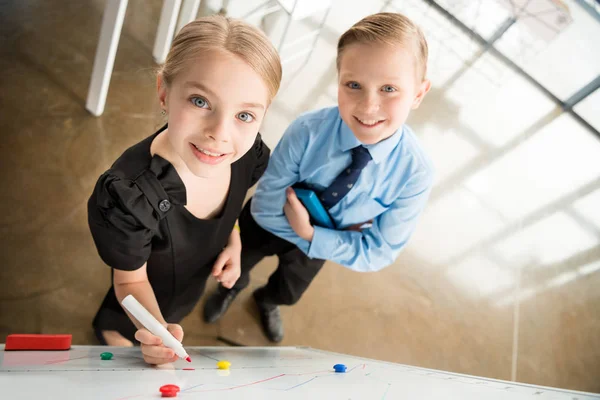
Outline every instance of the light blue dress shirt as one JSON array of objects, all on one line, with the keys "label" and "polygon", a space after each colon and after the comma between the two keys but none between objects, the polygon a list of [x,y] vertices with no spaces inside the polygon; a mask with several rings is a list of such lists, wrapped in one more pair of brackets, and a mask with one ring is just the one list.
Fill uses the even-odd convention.
[{"label": "light blue dress shirt", "polygon": [[[427,201],[433,182],[433,165],[420,146],[414,133],[405,124],[390,137],[374,145],[365,145],[372,157],[372,161],[364,168],[358,180],[345,197],[328,211],[339,230],[328,229],[316,226],[312,243],[301,238],[292,229],[283,211],[286,198],[286,188],[298,182],[303,182],[318,192],[328,187],[333,181],[351,162],[351,149],[362,144],[341,119],[338,106],[310,112],[301,116],[290,125],[273,151],[267,169],[258,184],[251,206],[251,213],[258,224],[272,233],[296,245],[309,257],[334,261],[352,270],[366,272],[379,270],[391,264],[408,241],[415,228],[417,220]],[[372,226],[360,231],[350,231],[343,228],[373,220]]]}]

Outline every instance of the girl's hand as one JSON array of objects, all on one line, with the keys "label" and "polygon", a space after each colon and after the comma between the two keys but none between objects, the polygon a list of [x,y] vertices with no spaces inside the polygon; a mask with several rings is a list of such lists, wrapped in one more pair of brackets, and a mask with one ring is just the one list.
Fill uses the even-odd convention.
[{"label": "girl's hand", "polygon": [[241,244],[229,242],[231,243],[227,246],[226,246],[217,259],[212,270],[212,274],[225,288],[230,289],[232,288],[240,276],[241,272]]},{"label": "girl's hand", "polygon": [[294,191],[290,186],[286,190],[287,199],[284,208],[284,212],[292,228],[297,235],[303,239],[308,241],[312,241],[314,234],[314,227],[311,225],[309,213],[297,197]]},{"label": "girl's hand", "polygon": [[[158,365],[162,364],[175,362],[179,358],[173,350],[164,346],[160,337],[154,335],[144,328],[141,328],[135,334],[135,339],[141,343],[141,348],[144,359],[148,364]],[[182,327],[177,324],[166,324],[165,326],[170,333],[179,341],[182,341],[184,334]]]}]

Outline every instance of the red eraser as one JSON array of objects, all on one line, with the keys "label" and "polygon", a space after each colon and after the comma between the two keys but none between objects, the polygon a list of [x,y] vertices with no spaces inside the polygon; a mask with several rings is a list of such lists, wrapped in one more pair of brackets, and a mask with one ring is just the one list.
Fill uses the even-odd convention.
[{"label": "red eraser", "polygon": [[7,336],[5,346],[5,350],[70,350],[72,339],[72,334],[12,334]]}]

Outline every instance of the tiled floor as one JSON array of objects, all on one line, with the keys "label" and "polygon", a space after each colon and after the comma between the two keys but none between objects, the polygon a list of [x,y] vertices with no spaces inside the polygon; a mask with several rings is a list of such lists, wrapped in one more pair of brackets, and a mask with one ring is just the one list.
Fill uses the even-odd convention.
[{"label": "tiled floor", "polygon": [[[600,139],[562,110],[547,96],[492,55],[481,54],[481,47],[421,0],[388,3],[387,9],[400,9],[420,23],[428,35],[431,51],[429,74],[435,86],[420,110],[411,116],[410,123],[433,158],[437,169],[436,187],[413,240],[394,265],[376,274],[359,274],[328,263],[298,305],[283,309],[286,337],[282,345],[302,345],[421,366],[551,386],[600,392],[600,143]],[[95,343],[89,324],[109,284],[109,271],[97,255],[87,228],[85,203],[98,176],[127,147],[150,134],[161,122],[154,86],[151,52],[161,1],[130,0],[105,112],[97,119],[83,109],[105,1],[0,1],[0,121],[3,131],[0,152],[2,182],[0,232],[2,264],[0,271],[0,338],[11,332],[71,332],[76,343]],[[336,1],[312,57],[301,71],[299,59],[285,64],[285,82],[261,130],[268,144],[274,146],[288,123],[302,111],[335,103],[336,79],[333,63],[336,38],[356,20],[385,7],[384,1]],[[536,43],[538,53],[526,55],[517,48],[518,24],[498,46],[518,63],[563,101],[600,72],[599,24],[573,4],[570,9],[575,22],[549,43]],[[199,307],[183,322],[188,345],[218,345],[217,336],[246,345],[265,345],[247,289],[220,323],[208,326],[201,321]],[[488,39],[506,15],[484,1],[477,20],[466,2],[439,1]],[[591,124],[598,127],[599,90],[575,108]],[[268,258],[253,274],[254,288],[264,283],[277,260]],[[252,2],[232,2],[230,14],[237,17],[252,8]],[[295,37],[316,24],[317,18],[293,25],[290,37]],[[266,25],[274,39],[281,32],[281,19],[269,18]],[[218,1],[207,2],[216,10]]]}]

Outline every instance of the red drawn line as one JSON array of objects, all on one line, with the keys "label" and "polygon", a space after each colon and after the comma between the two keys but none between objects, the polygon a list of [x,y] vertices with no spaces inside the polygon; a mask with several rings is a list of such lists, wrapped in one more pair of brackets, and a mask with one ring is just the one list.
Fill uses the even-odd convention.
[{"label": "red drawn line", "polygon": [[46,360],[45,365],[55,364],[60,363],[67,362],[80,359],[88,358],[90,356],[81,356],[83,357],[72,358],[65,360],[59,360],[47,361]]},{"label": "red drawn line", "polygon": [[[204,392],[221,391],[232,390],[253,385],[276,379],[284,376],[287,374],[281,374],[276,376],[262,380],[254,382],[247,384],[236,386],[228,388],[218,389],[201,390],[195,391],[186,391],[186,393],[197,393]],[[121,400],[125,400],[123,399],[118,399]]]},{"label": "red drawn line", "polygon": [[[224,391],[233,390],[245,387],[254,385],[276,379],[285,376],[299,376],[315,374],[327,372],[332,372],[329,370],[323,370],[321,371],[312,372],[297,374],[282,374],[272,377],[258,381],[247,384],[225,388],[219,389],[197,390],[186,390],[185,393],[196,393],[205,392]],[[132,396],[116,399],[119,400],[127,400],[143,396],[141,395]],[[363,363],[363,370],[365,366]]]},{"label": "red drawn line", "polygon": [[[355,366],[348,371],[348,373],[352,372],[354,370],[361,365],[361,364],[359,364]],[[362,364],[362,367],[363,371],[365,369],[366,365],[367,364]]]}]

